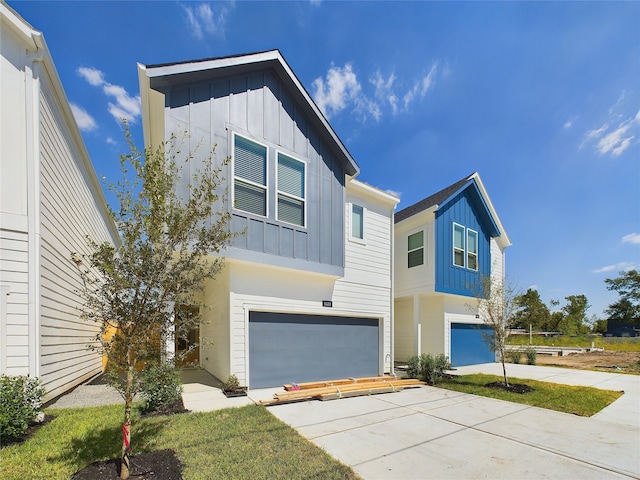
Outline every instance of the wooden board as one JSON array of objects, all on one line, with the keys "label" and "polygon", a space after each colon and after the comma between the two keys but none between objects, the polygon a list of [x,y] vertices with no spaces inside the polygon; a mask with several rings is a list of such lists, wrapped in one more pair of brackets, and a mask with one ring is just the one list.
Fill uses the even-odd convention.
[{"label": "wooden board", "polygon": [[397,380],[397,377],[391,376],[379,376],[375,377],[371,377],[349,378],[332,380],[300,383],[301,384],[295,384],[299,389],[295,390],[294,389],[294,384],[285,384],[283,387],[286,391],[293,391],[316,388],[338,385],[358,384],[359,383],[372,382],[384,380]]}]

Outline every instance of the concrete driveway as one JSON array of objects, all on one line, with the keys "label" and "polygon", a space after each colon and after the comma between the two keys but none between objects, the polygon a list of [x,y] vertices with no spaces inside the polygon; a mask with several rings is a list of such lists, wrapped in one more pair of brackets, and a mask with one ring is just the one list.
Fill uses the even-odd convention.
[{"label": "concrete driveway", "polygon": [[[536,378],[559,383],[587,385],[625,391],[622,397],[597,415],[587,418],[430,387],[423,387],[396,393],[323,402],[316,401],[270,406],[270,412],[299,431],[304,436],[353,469],[365,479],[438,479],[489,478],[493,479],[558,478],[567,479],[640,478],[640,377],[634,376],[509,364],[508,374],[513,377]],[[484,372],[500,373],[498,363],[458,369],[458,373]]]}]

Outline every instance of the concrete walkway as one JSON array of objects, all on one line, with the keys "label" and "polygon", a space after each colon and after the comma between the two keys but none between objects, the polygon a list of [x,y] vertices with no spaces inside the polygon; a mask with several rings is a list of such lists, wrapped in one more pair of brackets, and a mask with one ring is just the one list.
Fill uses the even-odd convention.
[{"label": "concrete walkway", "polygon": [[[640,478],[640,429],[638,425],[640,414],[640,377],[634,376],[509,364],[508,374],[513,377],[533,378],[575,385],[587,385],[625,391],[625,395],[594,417],[588,418],[430,387],[417,388],[396,393],[325,402],[309,402],[271,406],[270,412],[299,431],[304,436],[344,463],[349,465],[365,479],[476,479],[480,478],[505,479],[572,478],[591,479],[614,478]],[[500,365],[490,364],[458,369],[457,373],[500,373]]]}]

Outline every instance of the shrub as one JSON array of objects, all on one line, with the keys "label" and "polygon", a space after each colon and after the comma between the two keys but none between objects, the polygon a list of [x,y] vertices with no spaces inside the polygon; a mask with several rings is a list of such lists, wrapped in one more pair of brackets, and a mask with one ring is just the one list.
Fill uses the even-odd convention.
[{"label": "shrub", "polygon": [[533,348],[526,348],[525,352],[527,359],[527,364],[530,365],[536,365],[537,363],[537,353],[535,349]]},{"label": "shrub", "polygon": [[413,356],[408,359],[407,364],[407,375],[411,378],[417,378],[431,385],[437,384],[442,378],[444,374],[444,371],[450,368],[450,364],[447,357],[441,353],[435,357],[428,353],[424,353],[419,356]]},{"label": "shrub", "polygon": [[161,410],[170,406],[180,400],[183,388],[179,378],[179,373],[172,364],[165,363],[148,366],[144,371],[142,377],[141,395],[145,401],[145,410],[150,411]]},{"label": "shrub", "polygon": [[407,359],[407,376],[410,378],[420,379],[420,359],[417,355],[413,355]]},{"label": "shrub", "polygon": [[34,423],[42,405],[42,398],[46,392],[44,388],[40,386],[39,379],[25,376],[10,377],[12,376],[0,375],[0,440],[3,441],[15,439],[25,434],[29,426]]},{"label": "shrub", "polygon": [[223,384],[223,390],[226,391],[231,392],[235,391],[240,390],[240,384],[238,379],[236,375],[232,373]]},{"label": "shrub", "polygon": [[522,353],[520,350],[513,350],[505,352],[505,355],[508,362],[516,364],[519,364],[521,359]]}]

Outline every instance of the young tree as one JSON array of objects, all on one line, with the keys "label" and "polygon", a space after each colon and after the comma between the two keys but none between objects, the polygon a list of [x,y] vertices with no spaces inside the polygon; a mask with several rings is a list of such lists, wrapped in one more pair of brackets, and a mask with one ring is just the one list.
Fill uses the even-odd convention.
[{"label": "young tree", "polygon": [[482,276],[480,284],[480,288],[476,293],[476,310],[485,324],[491,328],[490,332],[483,332],[483,337],[490,349],[498,355],[502,367],[505,386],[509,388],[509,382],[507,377],[505,351],[507,339],[521,308],[517,300],[521,293],[514,286],[508,285],[501,279],[492,278],[487,276]]},{"label": "young tree", "polygon": [[122,179],[116,184],[109,184],[108,188],[118,200],[119,209],[109,211],[123,240],[117,247],[107,243],[98,244],[88,237],[89,255],[72,254],[72,259],[79,268],[83,286],[80,293],[84,299],[83,317],[100,325],[94,347],[107,358],[110,382],[124,398],[123,436],[121,478],[126,479],[129,475],[130,429],[133,398],[141,387],[141,375],[146,367],[160,362],[165,343],[184,338],[200,321],[200,315],[173,316],[174,306],[180,304],[199,305],[195,295],[201,290],[204,279],[216,276],[224,260],[219,254],[233,236],[229,230],[230,215],[225,207],[226,191],[223,187],[223,170],[226,160],[216,167],[213,161],[213,152],[201,162],[198,172],[188,177],[182,167],[194,162],[192,153],[182,154],[174,136],[157,150],[141,153],[136,147],[125,123],[125,136],[131,152],[120,156]]},{"label": "young tree", "polygon": [[628,323],[640,324],[640,271],[636,270],[631,270],[626,272],[620,272],[619,277],[612,279],[604,279],[607,285],[607,289],[618,292],[619,298],[617,301],[610,305],[606,312],[612,320]]}]

